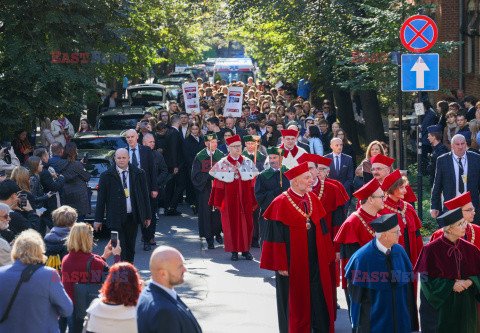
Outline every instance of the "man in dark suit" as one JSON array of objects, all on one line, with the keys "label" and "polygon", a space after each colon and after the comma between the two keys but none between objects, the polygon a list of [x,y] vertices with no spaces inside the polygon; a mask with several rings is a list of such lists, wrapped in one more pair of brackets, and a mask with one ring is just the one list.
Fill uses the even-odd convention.
[{"label": "man in dark suit", "polygon": [[330,166],[330,170],[329,177],[342,183],[346,190],[349,196],[351,196],[351,188],[354,176],[353,162],[351,157],[342,153],[343,147],[343,143],[341,139],[337,138],[333,138],[330,143],[330,146],[333,152],[324,156],[333,160]]},{"label": "man in dark suit", "polygon": [[139,298],[137,305],[137,325],[139,333],[202,333],[201,328],[196,319],[191,311],[180,298],[174,288],[176,286],[184,283],[184,274],[187,270],[184,264],[184,259],[179,251],[171,247],[161,246],[154,251],[150,259],[151,282],[148,286],[144,288]]},{"label": "man in dark suit", "polygon": [[151,220],[151,210],[145,171],[129,163],[130,158],[127,149],[121,148],[116,151],[115,156],[115,164],[101,174],[98,186],[97,202],[94,226],[95,230],[101,230],[105,214],[106,212],[106,223],[109,229],[118,232],[120,243],[123,249],[121,255],[123,261],[134,262],[135,246],[138,228],[139,224],[144,225],[147,229]]},{"label": "man in dark suit", "polygon": [[242,140],[242,144],[243,142],[243,138],[246,134],[247,136],[247,131],[243,129],[236,126],[236,120],[234,117],[228,116],[226,119],[225,124],[226,128],[230,128],[234,133],[234,135],[239,135]]},{"label": "man in dark suit", "polygon": [[464,98],[464,104],[467,111],[466,115],[467,121],[469,121],[476,118],[476,110],[475,105],[477,102],[476,98],[474,96],[470,95],[469,95]]},{"label": "man in dark suit", "polygon": [[449,152],[446,147],[441,141],[443,135],[442,132],[442,125],[433,125],[428,127],[428,139],[433,149],[432,153],[430,155],[429,163],[428,167],[430,183],[431,187],[433,185],[435,174],[436,164],[437,158],[444,154]]},{"label": "man in dark suit", "polygon": [[[452,138],[451,143],[452,151],[439,157],[437,160],[435,176],[431,198],[431,208],[430,213],[433,218],[437,217],[441,211],[446,211],[441,201],[442,195],[444,202],[460,195],[468,191],[471,193],[472,203],[477,211],[480,207],[479,202],[480,174],[480,155],[467,151],[467,145],[464,135],[457,134]],[[479,224],[480,214],[476,214],[474,220],[474,224]]]},{"label": "man in dark suit", "polygon": [[328,127],[331,132],[332,126],[332,125],[336,120],[336,114],[334,108],[332,104],[329,100],[324,100],[323,103],[322,107],[322,111],[324,115],[324,119],[328,122]]},{"label": "man in dark suit", "polygon": [[182,146],[183,144],[183,139],[179,129],[180,117],[176,115],[171,117],[171,126],[168,128],[166,140],[169,153],[165,157],[169,174],[173,174],[173,177],[166,183],[166,205],[165,216],[177,216],[182,214],[177,211],[177,207],[182,198],[186,183],[186,177]]}]

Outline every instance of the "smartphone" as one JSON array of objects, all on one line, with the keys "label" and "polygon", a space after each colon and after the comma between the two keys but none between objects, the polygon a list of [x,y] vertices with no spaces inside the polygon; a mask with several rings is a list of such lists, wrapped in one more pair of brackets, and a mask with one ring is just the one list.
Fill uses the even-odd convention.
[{"label": "smartphone", "polygon": [[148,123],[142,122],[141,122],[139,126],[141,128],[147,128],[148,127]]},{"label": "smartphone", "polygon": [[19,202],[18,205],[20,209],[22,209],[26,207],[27,205],[27,195],[25,194],[21,194],[17,197],[19,198]]},{"label": "smartphone", "polygon": [[83,162],[86,163],[88,162],[88,152],[85,152],[83,158]]},{"label": "smartphone", "polygon": [[111,244],[112,248],[113,248],[117,247],[118,241],[118,232],[116,231],[111,231]]}]

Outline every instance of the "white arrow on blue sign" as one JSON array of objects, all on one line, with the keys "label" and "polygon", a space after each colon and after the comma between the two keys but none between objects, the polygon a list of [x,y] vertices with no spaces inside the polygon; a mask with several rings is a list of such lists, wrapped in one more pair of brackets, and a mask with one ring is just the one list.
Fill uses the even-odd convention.
[{"label": "white arrow on blue sign", "polygon": [[402,91],[439,91],[439,54],[403,54],[401,68],[402,66]]}]

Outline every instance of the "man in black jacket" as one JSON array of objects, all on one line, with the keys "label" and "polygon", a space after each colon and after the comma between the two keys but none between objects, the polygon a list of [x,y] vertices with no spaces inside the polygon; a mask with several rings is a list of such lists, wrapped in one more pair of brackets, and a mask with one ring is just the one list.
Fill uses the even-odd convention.
[{"label": "man in black jacket", "polygon": [[166,183],[166,206],[165,215],[170,216],[181,215],[181,213],[177,211],[177,207],[182,198],[186,183],[185,178],[186,180],[187,175],[185,171],[182,146],[183,142],[183,138],[179,131],[180,116],[175,115],[171,117],[171,126],[168,130],[166,139],[169,153],[165,157],[168,168],[169,174],[173,174],[173,177]]},{"label": "man in black jacket", "polygon": [[[154,150],[155,140],[152,134],[148,133],[143,136],[143,145],[152,149],[154,159],[155,167],[157,171],[157,175],[156,179],[159,192],[164,191],[164,183],[166,178],[168,174],[168,169],[163,157],[160,153]],[[144,241],[144,250],[147,251],[151,250],[151,245],[155,246],[156,244],[154,237],[156,226],[157,220],[156,213],[158,206],[158,198],[151,200],[152,219],[149,228],[142,228],[142,234]]]},{"label": "man in black jacket", "polygon": [[45,207],[47,210],[43,212],[40,218],[40,229],[39,231],[43,237],[46,231],[46,225],[50,230],[53,226],[53,223],[51,213],[57,208],[61,205],[60,200],[60,191],[62,190],[65,183],[65,179],[63,175],[59,175],[54,179],[52,175],[49,170],[49,154],[45,148],[39,148],[34,151],[34,155],[40,158],[43,164],[43,168],[39,175],[40,180],[40,184],[42,185],[44,193],[52,192],[56,194],[47,199]]},{"label": "man in black jacket", "polygon": [[103,218],[106,212],[106,223],[109,228],[114,231],[118,231],[120,243],[123,249],[121,256],[123,261],[134,263],[135,245],[138,229],[138,224],[144,225],[147,229],[150,224],[151,218],[151,212],[148,188],[145,173],[143,170],[129,163],[129,155],[127,149],[121,148],[116,151],[115,156],[115,165],[111,167],[100,175],[98,187],[97,203],[94,226],[96,230],[101,230]]}]

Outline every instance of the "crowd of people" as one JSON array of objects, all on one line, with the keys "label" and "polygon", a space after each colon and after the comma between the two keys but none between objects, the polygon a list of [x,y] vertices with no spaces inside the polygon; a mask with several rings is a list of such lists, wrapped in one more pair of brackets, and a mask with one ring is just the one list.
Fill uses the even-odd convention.
[{"label": "crowd of people", "polygon": [[[253,260],[251,247],[261,248],[260,268],[275,271],[279,332],[333,332],[338,308],[337,287],[342,286],[347,300],[352,328],[359,332],[413,332],[421,327],[423,332],[452,331],[456,322],[447,318],[457,312],[466,333],[477,329],[480,257],[475,210],[479,207],[480,158],[472,137],[479,138],[480,106],[471,95],[456,101],[440,101],[436,112],[427,100],[423,102],[426,113],[422,125],[425,152],[429,152],[432,186],[431,213],[441,227],[425,246],[420,232],[422,224],[414,209],[417,199],[403,171],[393,169],[394,159],[387,156],[386,143],[379,141],[370,142],[361,161],[337,118],[333,102],[324,99],[318,109],[309,102],[309,87],[304,81],[297,92],[285,85],[274,89],[269,83],[230,83],[244,88],[245,98],[241,118],[223,117],[228,86],[225,81],[212,84],[199,80],[200,114],[186,114],[181,96],[158,114],[147,112],[135,127],[125,132],[126,146],[115,151],[113,164],[100,175],[93,227],[84,220],[90,210],[89,175],[72,139],[74,128],[63,115],[52,122],[47,119],[41,125],[42,146],[31,145],[26,130],[18,130],[11,146],[0,150],[0,248],[0,330],[12,331],[22,325],[24,332],[38,326],[53,332],[109,332],[201,332],[200,324],[173,288],[183,282],[184,258],[176,249],[155,244],[156,224],[162,216],[180,216],[178,207],[184,200],[198,217],[199,236],[206,240],[208,250],[216,250],[215,242],[222,245],[232,261]],[[145,287],[134,265],[139,225],[144,252],[153,250],[150,260],[151,282]],[[105,228],[118,234],[118,240],[107,243],[102,255],[94,254],[93,232]],[[98,286],[99,296],[87,305],[79,286],[83,284]],[[27,309],[35,314],[30,322],[20,320]],[[88,121],[82,119],[79,131],[91,131]],[[110,268],[106,260],[113,256],[113,264]],[[115,103],[114,94],[106,104]]]}]

